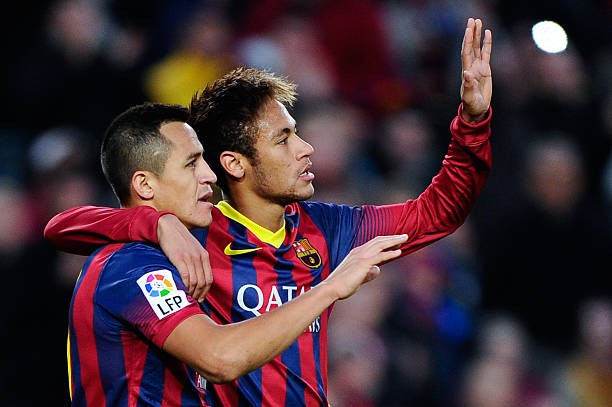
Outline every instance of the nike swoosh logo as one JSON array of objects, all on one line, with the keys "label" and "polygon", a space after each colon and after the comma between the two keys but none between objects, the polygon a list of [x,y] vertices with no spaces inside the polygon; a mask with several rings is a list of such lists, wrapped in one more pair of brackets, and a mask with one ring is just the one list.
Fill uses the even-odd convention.
[{"label": "nike swoosh logo", "polygon": [[247,249],[231,249],[231,242],[225,247],[224,252],[224,254],[229,256],[236,255],[244,254],[264,249],[260,247]]}]

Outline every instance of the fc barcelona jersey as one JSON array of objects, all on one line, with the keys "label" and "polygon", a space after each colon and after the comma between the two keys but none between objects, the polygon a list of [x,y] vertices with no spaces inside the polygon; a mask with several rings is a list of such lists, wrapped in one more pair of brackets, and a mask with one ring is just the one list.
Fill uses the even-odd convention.
[{"label": "fc barcelona jersey", "polygon": [[101,248],[87,260],[77,281],[70,306],[68,348],[70,391],[73,406],[86,407],[129,406],[157,407],[166,406],[201,406],[204,402],[204,390],[195,371],[183,363],[163,352],[161,348],[166,338],[180,322],[195,314],[202,314],[202,310],[188,294],[176,270],[159,250],[141,243],[111,244]]},{"label": "fc barcelona jersey", "polygon": [[[210,227],[192,231],[208,252],[215,279],[202,307],[218,323],[227,324],[258,316],[280,306],[317,285],[333,271],[352,249],[379,235],[408,234],[409,238],[402,246],[402,256],[415,251],[453,232],[464,222],[482,189],[491,167],[490,118],[477,125],[469,125],[456,116],[451,125],[452,139],[441,169],[429,186],[418,198],[394,205],[354,207],[316,202],[298,202],[287,206],[282,229],[270,231],[252,222],[225,202],[220,202],[213,210],[213,221]],[[233,406],[327,406],[327,329],[331,307],[312,323],[294,343],[278,357],[262,367],[229,384],[208,386],[205,397],[212,405]],[[116,209],[88,207],[78,207],[60,214],[50,221],[45,232],[46,237],[63,250],[81,253],[103,243],[134,240],[157,241],[155,227],[160,214],[151,208]]]}]

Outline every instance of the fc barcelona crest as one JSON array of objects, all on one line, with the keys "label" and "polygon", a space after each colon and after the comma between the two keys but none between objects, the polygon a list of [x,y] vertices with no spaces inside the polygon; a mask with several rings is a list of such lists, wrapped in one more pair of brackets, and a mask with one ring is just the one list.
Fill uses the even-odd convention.
[{"label": "fc barcelona crest", "polygon": [[321,264],[321,258],[317,250],[309,243],[308,239],[304,238],[295,241],[292,245],[296,253],[297,257],[301,260],[303,264],[310,268],[318,268]]}]

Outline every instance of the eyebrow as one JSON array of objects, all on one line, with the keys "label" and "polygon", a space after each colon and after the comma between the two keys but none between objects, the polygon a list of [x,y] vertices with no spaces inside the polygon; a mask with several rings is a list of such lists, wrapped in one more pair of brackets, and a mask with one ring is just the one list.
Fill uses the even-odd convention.
[{"label": "eyebrow", "polygon": [[283,137],[284,135],[289,134],[290,134],[293,129],[294,133],[297,128],[296,125],[296,123],[294,122],[292,127],[285,127],[277,132],[273,137],[275,139],[279,139]]},{"label": "eyebrow", "polygon": [[197,158],[202,155],[203,155],[203,151],[198,151],[190,154],[186,157],[186,161],[189,161],[195,158]]}]

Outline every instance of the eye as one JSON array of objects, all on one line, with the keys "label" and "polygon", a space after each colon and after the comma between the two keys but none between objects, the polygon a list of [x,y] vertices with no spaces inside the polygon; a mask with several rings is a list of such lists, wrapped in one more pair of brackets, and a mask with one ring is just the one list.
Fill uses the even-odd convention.
[{"label": "eye", "polygon": [[196,159],[192,159],[194,160],[189,161],[186,166],[186,167],[193,168],[196,166]]},{"label": "eye", "polygon": [[288,137],[285,137],[279,141],[278,144],[286,144]]}]

